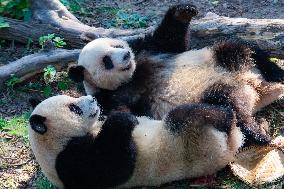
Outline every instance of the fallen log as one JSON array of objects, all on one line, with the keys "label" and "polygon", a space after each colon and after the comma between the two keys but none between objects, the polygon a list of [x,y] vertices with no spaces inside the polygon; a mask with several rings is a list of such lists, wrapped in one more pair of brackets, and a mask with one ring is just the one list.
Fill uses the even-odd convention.
[{"label": "fallen log", "polygon": [[80,51],[79,49],[72,50],[58,49],[54,49],[56,50],[51,50],[47,52],[42,52],[29,55],[8,64],[0,67],[0,88],[2,88],[6,80],[9,79],[12,74],[15,74],[22,81],[27,79],[30,78],[36,74],[41,72],[47,65],[54,65],[56,68],[61,69],[62,67],[66,67],[69,63],[76,62],[78,58]]},{"label": "fallen log", "polygon": [[247,42],[258,45],[261,49],[266,50],[270,52],[275,56],[280,58],[284,58],[284,19],[258,19],[236,18],[231,18],[217,15],[213,13],[208,13],[203,19],[196,20],[191,23],[191,27],[192,43],[193,47],[197,48],[212,44],[217,41],[227,39],[240,39]]}]

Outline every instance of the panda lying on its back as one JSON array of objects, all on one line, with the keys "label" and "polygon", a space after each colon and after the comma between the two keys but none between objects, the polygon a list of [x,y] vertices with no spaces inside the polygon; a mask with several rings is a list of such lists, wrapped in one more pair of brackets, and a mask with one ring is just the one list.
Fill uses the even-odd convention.
[{"label": "panda lying on its back", "polygon": [[139,53],[135,60],[133,54],[126,42],[120,40],[105,38],[101,38],[91,42],[84,47],[79,58],[78,65],[70,68],[69,75],[72,77],[78,74],[84,82],[87,94],[95,95],[102,106],[105,114],[114,109],[122,110],[127,109],[137,115],[150,115],[157,119],[162,118],[165,114],[178,105],[185,103],[195,103],[200,102],[218,105],[232,108],[236,114],[239,126],[248,140],[261,144],[266,144],[271,140],[262,128],[262,124],[256,121],[253,116],[255,112],[277,100],[284,94],[284,84],[269,82],[263,78],[271,79],[272,81],[278,78],[272,78],[273,70],[283,78],[284,72],[274,64],[270,63],[265,57],[262,59],[253,54],[252,50],[241,44],[228,42],[219,43],[212,47],[208,47],[198,50],[193,50],[178,54],[160,54],[156,55]]},{"label": "panda lying on its back", "polygon": [[145,117],[135,117],[129,113],[123,112],[115,112],[109,115],[105,121],[98,121],[100,111],[95,99],[90,96],[85,96],[77,98],[62,95],[52,97],[37,105],[30,118],[29,136],[32,149],[44,173],[55,186],[66,189],[77,188],[88,189],[116,187],[125,187],[158,185],[180,179],[198,177],[212,174],[224,167],[230,162],[234,160],[234,156],[243,143],[243,136],[236,124],[236,118],[230,108],[223,108],[218,106],[205,104],[191,104],[178,106],[167,114],[163,121],[152,120]]}]

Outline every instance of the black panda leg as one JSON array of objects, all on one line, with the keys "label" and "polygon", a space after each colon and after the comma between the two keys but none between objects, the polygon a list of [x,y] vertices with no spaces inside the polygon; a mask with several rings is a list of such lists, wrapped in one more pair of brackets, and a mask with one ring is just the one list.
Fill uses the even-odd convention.
[{"label": "black panda leg", "polygon": [[182,5],[177,5],[170,8],[167,12],[158,28],[155,31],[152,39],[156,46],[157,50],[164,52],[179,53],[188,50],[189,42],[189,38],[188,34],[189,30],[189,24],[192,18],[198,14],[196,7],[190,4],[180,4]]},{"label": "black panda leg", "polygon": [[254,53],[252,54],[252,58],[253,58],[258,69],[260,70],[262,75],[266,81],[271,82],[279,82],[284,81],[284,70],[279,66],[270,60],[270,56],[269,53],[256,47],[254,49],[253,47]]},{"label": "black panda leg", "polygon": [[132,45],[135,50],[139,52],[141,50],[148,50],[153,52],[172,53],[179,53],[188,50],[189,42],[189,25],[192,18],[198,14],[197,8],[190,4],[181,4],[169,8],[164,17],[161,23],[154,32],[153,36],[147,36],[145,39],[138,42],[134,45]]},{"label": "black panda leg", "polygon": [[235,117],[233,112],[230,108],[226,108],[218,106],[199,103],[201,104],[189,104],[181,105],[175,108],[168,113],[165,119],[166,127],[173,133],[179,133],[183,131],[186,127],[184,126],[200,125],[202,126],[207,125],[211,125],[221,132],[229,133],[233,124],[235,124]]},{"label": "black panda leg", "polygon": [[72,138],[61,153],[58,156],[56,160],[56,169],[59,177],[65,185],[65,188],[84,188],[88,189],[99,188],[110,188],[122,184],[131,178],[133,172],[135,167],[136,155],[136,147],[132,137],[132,132],[134,128],[138,123],[137,119],[132,115],[128,113],[121,113],[117,112],[110,115],[104,123],[98,135],[94,137],[93,135],[89,134],[85,136],[77,137]]},{"label": "black panda leg", "polygon": [[216,43],[213,47],[213,51],[216,59],[216,64],[232,72],[241,70],[250,69],[256,65],[256,66],[260,71],[265,80],[269,82],[279,82],[284,81],[284,70],[279,66],[271,61],[269,53],[265,51],[260,49],[257,45],[247,44],[249,43],[239,40],[233,41],[228,41]]},{"label": "black panda leg", "polygon": [[250,142],[262,145],[268,144],[271,140],[269,135],[263,132],[262,125],[257,122],[252,115],[252,109],[250,100],[251,98],[247,96],[240,90],[235,87],[224,84],[216,84],[211,87],[205,92],[203,97],[202,102],[217,105],[224,107],[229,107],[233,109],[236,113],[237,122],[237,126],[239,126],[241,130],[244,134],[246,139],[246,143]]}]

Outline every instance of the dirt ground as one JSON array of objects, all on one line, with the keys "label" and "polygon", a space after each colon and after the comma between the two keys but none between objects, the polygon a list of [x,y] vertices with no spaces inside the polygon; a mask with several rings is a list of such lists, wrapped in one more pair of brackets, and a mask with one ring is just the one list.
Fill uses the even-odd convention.
[{"label": "dirt ground", "polygon": [[[80,12],[74,14],[83,22],[89,25],[99,27],[105,27],[115,16],[106,11],[106,7],[110,7],[114,9],[125,10],[138,13],[149,18],[149,26],[159,23],[163,15],[169,6],[179,3],[186,3],[190,2],[198,7],[199,13],[197,18],[202,17],[208,12],[213,12],[219,15],[234,17],[259,18],[279,18],[284,19],[284,0],[267,0],[263,1],[259,0],[201,0],[197,1],[175,0],[114,0],[116,1],[100,0],[94,1],[90,0],[78,1],[83,9],[87,10],[87,14]],[[20,137],[16,137],[0,129],[0,189],[5,188],[52,188],[51,186],[37,183],[45,180],[30,150],[28,143],[24,143]],[[9,119],[15,116],[19,116],[26,112],[30,112],[30,107],[27,100],[31,97],[37,97],[41,99],[46,98],[41,90],[27,89],[29,90],[19,90],[18,87],[25,85],[36,80],[43,84],[43,81],[38,77],[19,86],[12,92],[6,88],[0,89],[0,118]],[[32,45],[28,50],[24,44],[16,44],[10,41],[0,42],[0,66],[8,63],[28,54],[39,51],[39,47]],[[284,99],[268,107],[257,115],[258,116],[267,118],[271,125],[271,134],[276,135],[283,131],[279,128],[284,125],[284,116],[282,112],[284,105]],[[54,90],[52,95],[65,93],[74,96],[79,96],[83,94],[74,83],[71,83],[69,89],[65,91]],[[189,188],[190,183],[186,180],[181,183],[175,183],[162,188]],[[275,185],[274,188],[282,188],[281,185]],[[241,184],[234,188],[243,188]],[[230,188],[232,185],[225,185]],[[225,180],[228,176],[223,177]]]}]

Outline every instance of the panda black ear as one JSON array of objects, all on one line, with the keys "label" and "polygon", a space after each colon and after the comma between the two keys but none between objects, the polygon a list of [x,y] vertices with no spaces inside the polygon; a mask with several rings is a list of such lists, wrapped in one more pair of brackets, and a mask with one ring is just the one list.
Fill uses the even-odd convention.
[{"label": "panda black ear", "polygon": [[74,81],[75,82],[80,83],[78,82],[83,82],[84,78],[84,70],[85,68],[83,66],[79,65],[76,65],[69,67],[68,75],[70,79]]},{"label": "panda black ear", "polygon": [[43,135],[47,130],[47,128],[45,124],[44,123],[46,119],[46,117],[36,114],[35,114],[31,116],[29,120],[31,128],[36,132]]},{"label": "panda black ear", "polygon": [[30,97],[29,102],[32,107],[33,108],[35,108],[40,102],[41,104],[41,100],[40,100],[36,98],[31,98]]}]

